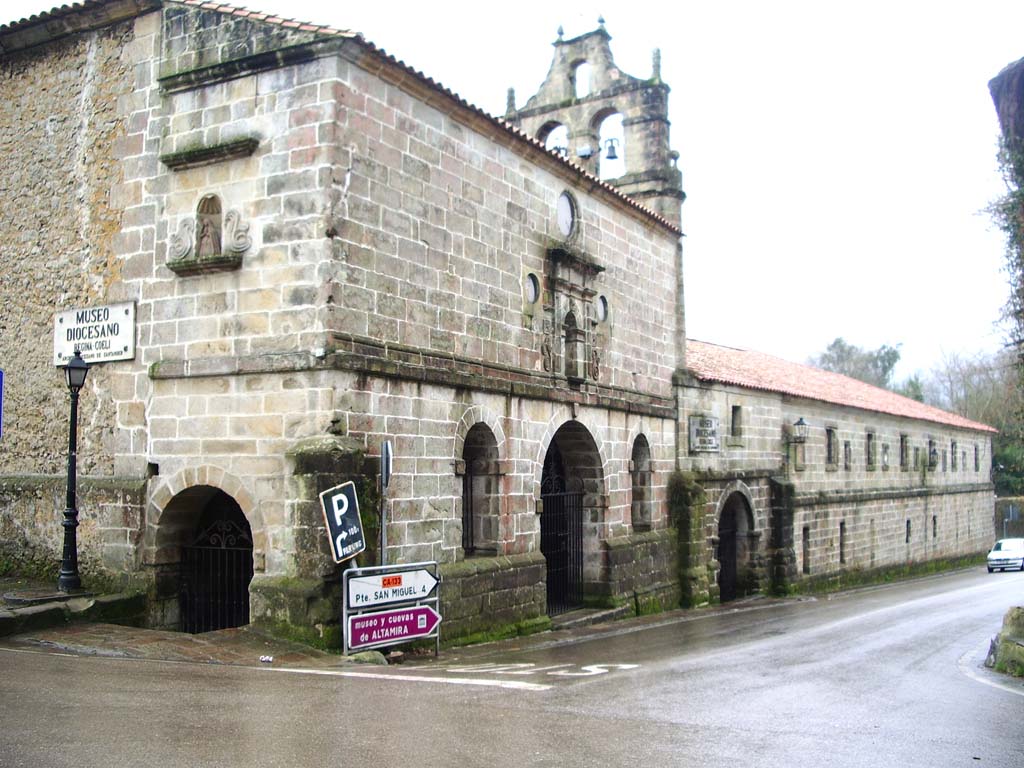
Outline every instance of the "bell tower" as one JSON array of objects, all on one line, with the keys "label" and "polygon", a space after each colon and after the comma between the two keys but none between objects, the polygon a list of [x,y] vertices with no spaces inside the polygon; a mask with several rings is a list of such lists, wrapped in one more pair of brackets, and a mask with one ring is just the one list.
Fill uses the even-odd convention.
[{"label": "bell tower", "polygon": [[[681,205],[685,197],[682,187],[682,176],[677,166],[678,154],[670,149],[667,101],[670,88],[660,79],[660,51],[654,50],[651,78],[644,80],[627,75],[615,65],[609,45],[611,38],[600,18],[598,29],[567,41],[559,27],[550,71],[536,94],[530,98],[522,109],[516,109],[514,90],[509,90],[505,120],[536,138],[677,226],[681,223]],[[608,173],[612,161],[618,161],[613,178]],[[613,124],[614,137],[605,128]]]}]

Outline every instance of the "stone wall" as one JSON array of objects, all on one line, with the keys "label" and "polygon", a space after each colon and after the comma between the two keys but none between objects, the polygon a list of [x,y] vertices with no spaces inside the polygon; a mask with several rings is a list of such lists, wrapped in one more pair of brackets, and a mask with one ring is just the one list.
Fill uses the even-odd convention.
[{"label": "stone wall", "polygon": [[678,533],[674,527],[656,531],[639,533],[607,539],[603,543],[607,572],[601,582],[612,601],[630,604],[638,615],[646,613],[672,609],[679,606],[681,597],[679,576]]},{"label": "stone wall", "polygon": [[[6,475],[0,481],[0,571],[32,574],[44,579],[52,577],[55,584],[62,555],[63,538],[62,515],[66,502],[66,485],[63,477]],[[104,573],[112,584],[120,586],[137,581],[138,555],[142,514],[145,507],[145,481],[85,478],[78,483],[79,527],[77,531],[79,546],[79,567],[83,572]]]},{"label": "stone wall", "polygon": [[539,553],[506,557],[476,558],[442,567],[441,600],[439,608],[443,618],[442,630],[444,638],[457,638],[492,632],[506,632],[515,627],[523,629],[546,625],[545,604],[545,560]]},{"label": "stone wall", "polygon": [[[693,473],[707,494],[702,539],[692,543],[702,547],[713,585],[718,571],[716,534],[725,502],[740,489],[751,501],[754,537],[748,564],[753,582],[762,589],[785,587],[785,580],[813,578],[854,570],[871,570],[978,553],[990,547],[992,534],[991,443],[989,433],[739,388],[690,382],[681,389],[681,467]],[[719,419],[720,451],[688,451],[687,416],[709,416]],[[773,511],[770,482],[788,487],[786,506]],[[811,426],[805,443],[792,441],[792,425],[800,417]],[[826,444],[832,431],[832,462]],[[772,545],[772,535],[781,536],[782,545]]]},{"label": "stone wall", "polygon": [[[568,424],[593,442],[587,549],[590,575],[603,568],[602,540],[632,533],[632,452],[639,435],[649,443],[652,475],[644,527],[664,530],[664,483],[675,457],[672,387],[681,322],[676,292],[681,267],[677,231],[449,96],[357,40],[321,30],[281,29],[231,13],[171,6],[3,60],[11,71],[4,132],[11,147],[30,109],[30,142],[17,142],[24,203],[10,239],[25,244],[4,287],[12,306],[29,285],[23,315],[36,343],[10,352],[6,445],[13,448],[2,471],[62,476],[66,398],[49,356],[54,309],[132,300],[137,304],[137,359],[94,367],[82,398],[80,472],[84,482],[115,478],[147,490],[123,526],[97,523],[83,504],[82,562],[144,572],[171,601],[177,553],[199,513],[186,506],[219,488],[238,503],[253,531],[255,616],[286,622],[268,596],[295,588],[290,579],[332,582],[340,570],[329,561],[315,494],[325,481],[300,470],[297,455],[312,441],[333,437],[372,461],[385,438],[396,444],[395,472],[389,499],[391,561],[463,560],[461,541],[464,440],[472,426],[483,423],[495,435],[498,454],[497,556],[537,558],[540,467],[559,427]],[[556,198],[570,189],[580,218],[569,243],[555,225]],[[566,318],[571,311],[579,320],[579,378],[569,382]],[[5,512],[31,540],[33,512],[12,496]],[[60,183],[50,157],[76,157],[77,186]],[[46,372],[54,381],[43,399],[27,383]],[[528,620],[537,610],[536,594],[515,610]],[[202,224],[214,223],[219,242],[203,241]],[[174,624],[173,611],[157,607],[163,624]],[[35,542],[47,553],[49,532]]]},{"label": "stone wall", "polygon": [[[108,301],[110,288],[120,279],[121,265],[115,256],[122,237],[121,218],[130,196],[124,186],[123,159],[132,152],[125,102],[135,85],[137,54],[133,21],[129,21],[0,58],[0,151],[4,158],[4,194],[0,196],[0,217],[4,247],[4,277],[0,284],[0,354],[5,374],[3,450],[0,454],[0,473],[50,474],[63,472],[66,457],[69,402],[63,375],[53,365],[54,315],[66,309]],[[117,426],[119,418],[133,418],[116,400],[108,371],[95,369],[89,377],[80,402],[80,469],[87,474],[110,474],[123,436]]]}]

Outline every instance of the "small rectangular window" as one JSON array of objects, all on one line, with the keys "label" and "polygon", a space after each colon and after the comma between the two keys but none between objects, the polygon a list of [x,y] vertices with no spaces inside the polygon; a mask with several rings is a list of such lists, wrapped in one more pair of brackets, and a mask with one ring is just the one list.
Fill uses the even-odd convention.
[{"label": "small rectangular window", "polygon": [[913,449],[913,467],[915,470],[920,469],[920,447],[916,446]]},{"label": "small rectangular window", "polygon": [[932,525],[933,539],[937,539],[937,516],[933,515],[932,518]]},{"label": "small rectangular window", "polygon": [[835,428],[825,427],[826,445],[826,464],[834,468],[838,463],[838,442]]},{"label": "small rectangular window", "polygon": [[947,471],[947,450],[944,448],[942,451],[941,459],[942,461],[942,470],[943,472]]},{"label": "small rectangular window", "polygon": [[875,437],[873,432],[867,432],[865,440],[865,457],[867,469],[872,471],[875,467],[876,456]]},{"label": "small rectangular window", "polygon": [[911,520],[907,518],[906,522],[906,526],[905,543],[909,544],[911,540]]},{"label": "small rectangular window", "polygon": [[950,451],[951,457],[951,470],[955,472],[958,467],[957,460],[958,462],[958,449],[956,441],[951,441],[951,447]]},{"label": "small rectangular window", "polygon": [[930,439],[928,442],[927,462],[929,471],[933,471],[937,468],[939,459],[934,440]]},{"label": "small rectangular window", "polygon": [[974,447],[974,468],[975,472],[980,472],[980,457],[979,448],[976,444]]},{"label": "small rectangular window", "polygon": [[846,522],[841,520],[839,530],[840,564],[846,564]]},{"label": "small rectangular window", "polygon": [[734,438],[739,438],[742,434],[742,407],[739,405],[733,405],[731,409],[730,432],[730,436]]},{"label": "small rectangular window", "polygon": [[909,470],[910,464],[909,437],[905,434],[901,434],[900,438],[899,457],[901,470]]},{"label": "small rectangular window", "polygon": [[850,441],[844,441],[844,468],[849,471],[852,467],[852,449]]},{"label": "small rectangular window", "polygon": [[809,526],[804,526],[802,530],[802,553],[803,555],[802,570],[804,574],[810,574],[810,530]]}]

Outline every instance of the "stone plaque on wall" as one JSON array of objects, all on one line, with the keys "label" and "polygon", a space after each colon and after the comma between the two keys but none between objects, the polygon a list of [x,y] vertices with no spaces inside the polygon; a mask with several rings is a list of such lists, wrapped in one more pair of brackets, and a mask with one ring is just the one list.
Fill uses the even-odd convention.
[{"label": "stone plaque on wall", "polygon": [[689,416],[688,420],[689,432],[689,453],[716,452],[720,451],[719,428],[719,419],[715,417],[699,416]]},{"label": "stone plaque on wall", "polygon": [[56,314],[54,320],[54,366],[63,366],[73,356],[75,349],[79,350],[82,358],[89,364],[135,359],[135,321],[136,307],[134,301],[106,306],[72,309]]}]

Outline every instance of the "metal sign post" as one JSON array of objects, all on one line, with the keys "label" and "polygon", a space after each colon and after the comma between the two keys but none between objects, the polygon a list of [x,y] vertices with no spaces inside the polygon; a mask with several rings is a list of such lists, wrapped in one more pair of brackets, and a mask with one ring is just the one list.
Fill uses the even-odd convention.
[{"label": "metal sign post", "polygon": [[386,547],[387,540],[386,531],[386,525],[387,491],[392,473],[393,457],[392,445],[390,441],[383,441],[381,448],[381,456],[380,479],[381,488],[380,499],[380,566],[387,566]]}]

